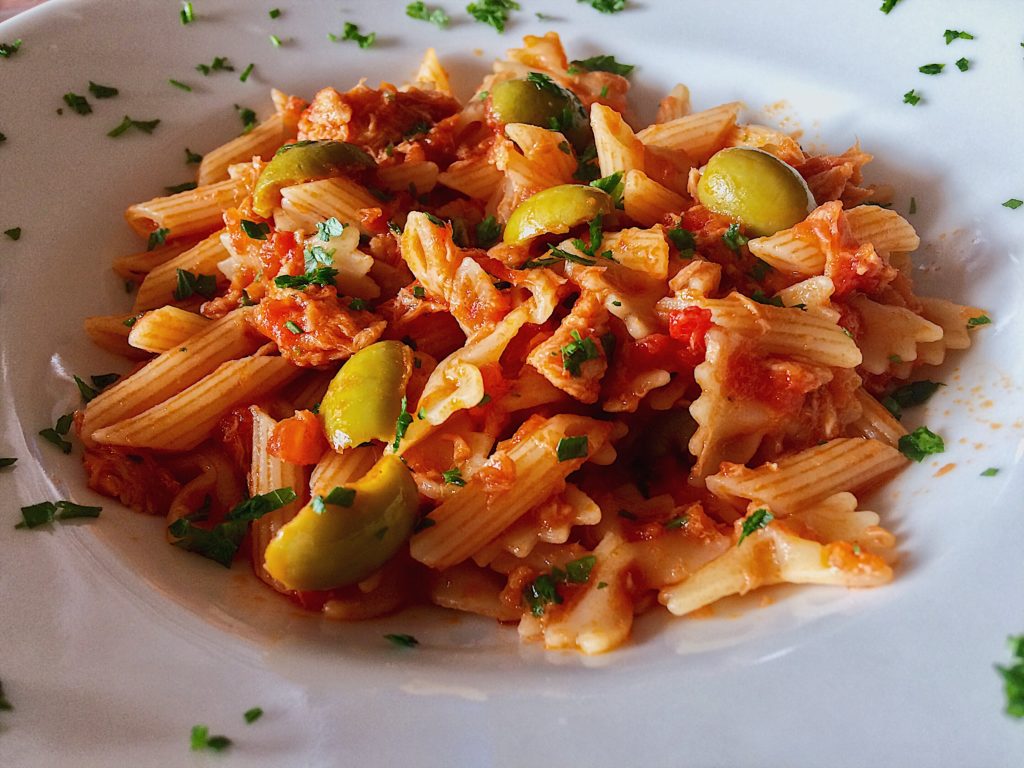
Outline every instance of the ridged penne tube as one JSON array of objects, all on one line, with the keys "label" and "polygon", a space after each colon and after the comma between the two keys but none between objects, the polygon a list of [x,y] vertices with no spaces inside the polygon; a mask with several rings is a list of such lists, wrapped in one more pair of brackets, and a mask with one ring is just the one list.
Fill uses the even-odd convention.
[{"label": "ridged penne tube", "polygon": [[663,280],[667,277],[669,250],[667,241],[663,230],[660,226],[654,226],[648,229],[629,228],[603,236],[599,252],[611,251],[614,262],[622,267],[643,273],[657,280]]},{"label": "ridged penne tube", "polygon": [[[413,558],[434,568],[443,569],[465,560],[497,536],[523,514],[563,487],[566,477],[604,447],[612,430],[613,424],[575,415],[561,414],[533,424],[529,422],[508,442],[500,445],[485,467],[476,473],[460,491],[446,500],[431,513],[434,525],[413,536],[410,547]],[[586,454],[574,459],[559,460],[556,447],[564,437],[587,437]]]},{"label": "ridged penne tube", "polygon": [[310,480],[310,489],[311,495],[327,496],[335,487],[343,486],[358,480],[365,475],[382,455],[381,449],[374,445],[369,445],[352,448],[341,453],[330,451],[325,454],[313,469]]},{"label": "ridged penne tube", "polygon": [[850,305],[858,312],[861,322],[861,331],[858,341],[863,357],[862,365],[865,371],[877,375],[888,370],[894,359],[907,364],[918,359],[918,344],[940,341],[943,336],[942,328],[918,315],[907,308],[881,304],[861,295],[850,298]]},{"label": "ridged penne tube", "polygon": [[907,459],[896,449],[880,441],[861,438],[839,438],[752,469],[736,464],[725,464],[720,472],[707,478],[707,488],[717,496],[733,503],[750,501],[770,508],[777,517],[793,514],[806,506],[843,491],[855,491],[875,484],[884,477],[907,464]]},{"label": "ridged penne tube", "polygon": [[640,170],[629,170],[624,177],[623,202],[626,214],[635,221],[645,226],[652,226],[662,221],[666,214],[681,212],[686,206],[686,200],[680,195],[651,179]]},{"label": "ridged penne tube", "polygon": [[674,86],[667,96],[660,100],[655,121],[660,124],[669,122],[687,116],[690,112],[690,92],[687,86],[681,83]]},{"label": "ridged penne tube", "polygon": [[436,164],[429,161],[422,162],[408,162],[380,169],[378,174],[384,187],[393,191],[408,191],[412,194],[417,195],[431,191],[437,184],[439,172]]},{"label": "ridged penne tube", "polygon": [[577,168],[577,163],[562,134],[556,131],[524,123],[511,123],[505,126],[505,133],[518,147],[530,164],[543,169],[543,173],[548,175],[559,183],[568,183]]},{"label": "ridged penne tube", "polygon": [[815,238],[801,235],[799,231],[794,229],[787,229],[770,236],[748,240],[748,248],[752,254],[781,272],[793,272],[808,276],[821,275],[825,267],[825,256]]},{"label": "ridged penne tube", "polygon": [[85,409],[81,432],[82,436],[91,436],[93,431],[138,414],[170,398],[214,371],[221,363],[250,354],[267,340],[251,329],[246,320],[248,309],[242,309],[229,314],[187,341],[185,346],[172,348],[151,361],[144,367],[121,380],[89,402]]},{"label": "ridged penne tube", "polygon": [[504,178],[504,174],[484,156],[471,159],[456,161],[438,176],[439,183],[477,200],[487,200],[491,198]]},{"label": "ridged penne tube", "polygon": [[599,103],[594,103],[591,108],[591,124],[601,175],[608,176],[614,173],[635,170],[644,171],[644,146],[618,112]]},{"label": "ridged penne tube", "polygon": [[291,488],[296,494],[296,500],[253,521],[250,531],[252,546],[252,559],[256,575],[263,581],[281,593],[289,591],[269,574],[263,566],[265,553],[267,546],[282,526],[293,518],[303,504],[307,489],[305,467],[280,460],[268,451],[270,437],[277,422],[259,407],[254,406],[249,409],[252,416],[252,455],[248,478],[248,489],[251,497],[284,488]]},{"label": "ridged penne tube", "polygon": [[682,616],[731,595],[741,595],[762,586],[784,583],[818,584],[851,587],[872,587],[888,583],[892,578],[892,568],[874,554],[856,550],[847,542],[823,544],[797,535],[778,523],[771,524],[749,536],[739,545],[734,547],[678,584],[661,590],[658,599],[673,615]]},{"label": "ridged penne tube", "polygon": [[162,353],[177,347],[209,326],[213,321],[201,315],[168,305],[145,313],[132,326],[128,339],[130,345],[149,352]]},{"label": "ridged penne tube", "polygon": [[130,322],[136,315],[125,315],[95,316],[86,318],[83,323],[84,332],[94,344],[105,351],[125,357],[132,360],[143,360],[149,357],[147,353],[131,346],[128,341],[131,328],[124,323]]},{"label": "ridged penne tube", "polygon": [[441,64],[434,48],[430,47],[425,52],[415,78],[416,82],[423,86],[430,86],[434,89],[448,95],[453,95],[448,74]]},{"label": "ridged penne tube", "polygon": [[167,239],[175,239],[196,235],[204,235],[223,226],[222,215],[225,210],[238,205],[250,192],[256,176],[256,170],[248,165],[248,170],[242,171],[236,177],[169,196],[157,198],[130,206],[125,213],[126,220],[135,232],[145,237],[158,228],[168,229]]},{"label": "ridged penne tube", "polygon": [[290,112],[278,112],[249,131],[206,153],[199,167],[198,178],[199,185],[208,185],[228,178],[228,167],[237,163],[249,162],[254,157],[259,157],[268,162],[281,146],[296,139],[297,121]]},{"label": "ridged penne tube", "polygon": [[195,246],[199,241],[193,238],[187,238],[173,241],[153,249],[116,257],[113,261],[113,270],[120,276],[127,280],[141,283],[149,272],[184,252]]},{"label": "ridged penne tube", "polygon": [[209,437],[222,416],[233,408],[250,402],[284,384],[300,373],[299,369],[281,357],[262,356],[224,362],[211,374],[163,402],[137,415],[93,432],[92,439],[101,444],[169,451],[183,451],[192,449]]},{"label": "ridged penne tube", "polygon": [[880,526],[880,516],[872,511],[857,509],[858,500],[852,493],[842,492],[825,499],[792,516],[788,520],[806,526],[815,540],[825,542],[841,541],[864,548],[875,554],[891,549],[896,544],[895,535]]},{"label": "ridged penne tube", "polygon": [[912,252],[920,246],[920,240],[912,225],[895,211],[877,206],[869,205],[860,205],[845,211],[846,219],[855,238],[861,243],[871,243],[877,251],[894,252]]},{"label": "ridged penne tube", "polygon": [[882,442],[893,447],[897,446],[900,437],[908,432],[880,402],[861,387],[854,394],[862,409],[861,415],[849,425],[854,434]]},{"label": "ridged penne tube", "polygon": [[681,309],[687,306],[697,306],[710,310],[714,324],[729,331],[739,333],[757,340],[758,348],[768,354],[793,356],[823,365],[845,368],[855,368],[862,360],[856,343],[834,322],[826,318],[794,308],[780,307],[755,302],[739,294],[734,293],[725,299],[705,299],[692,302],[680,299],[665,299],[658,303],[659,312],[665,313],[672,309]]},{"label": "ridged penne tube", "polygon": [[725,137],[735,125],[740,106],[739,101],[718,106],[708,110],[688,115],[663,123],[651,125],[638,133],[637,137],[645,144],[685,151],[696,163],[703,163],[717,150],[721,148]]},{"label": "ridged penne tube", "polygon": [[137,313],[176,302],[175,293],[178,283],[178,269],[197,275],[212,275],[215,279],[216,285],[220,288],[227,284],[227,279],[219,269],[218,264],[230,256],[221,239],[222,232],[218,231],[201,241],[193,247],[155,268],[144,279],[136,295],[133,309]]},{"label": "ridged penne tube", "polygon": [[370,234],[361,221],[359,214],[360,209],[379,207],[380,201],[366,189],[357,183],[345,178],[332,178],[285,187],[282,191],[282,199],[281,208],[293,222],[297,223],[302,231],[315,232],[316,224],[333,217],[346,224],[354,225],[364,234]]}]

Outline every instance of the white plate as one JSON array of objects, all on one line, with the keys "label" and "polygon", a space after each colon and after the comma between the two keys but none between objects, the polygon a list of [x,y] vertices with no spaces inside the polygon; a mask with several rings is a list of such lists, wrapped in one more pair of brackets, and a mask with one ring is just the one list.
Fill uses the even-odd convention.
[{"label": "white plate", "polygon": [[[1005,718],[996,662],[1006,661],[1005,636],[1024,631],[1023,470],[1024,436],[1024,212],[1000,207],[1008,197],[1024,197],[1019,138],[1024,115],[1020,12],[1009,3],[905,0],[888,17],[865,3],[632,2],[630,11],[609,17],[577,3],[527,2],[504,35],[469,21],[458,2],[442,2],[456,21],[448,32],[404,17],[404,2],[348,3],[279,1],[284,16],[270,21],[271,2],[196,0],[197,22],[182,28],[176,2],[52,2],[0,25],[0,41],[24,38],[23,49],[0,67],[0,229],[24,228],[17,244],[0,236],[1,455],[19,456],[17,468],[0,473],[0,677],[16,710],[0,714],[0,766],[340,765],[790,765],[1019,765],[1024,757],[1024,725]],[[243,565],[229,571],[164,544],[159,521],[135,515],[85,490],[77,454],[65,457],[35,434],[79,402],[70,376],[127,369],[89,346],[80,330],[82,317],[130,306],[109,260],[137,245],[120,216],[125,206],[191,177],[182,148],[206,151],[239,131],[235,103],[268,113],[270,85],[307,96],[326,84],[346,89],[360,77],[404,82],[425,46],[435,45],[464,95],[503,49],[547,28],[557,29],[574,58],[606,52],[639,66],[632,78],[638,113],[649,120],[658,97],[680,79],[690,85],[697,108],[742,98],[753,116],[803,130],[806,144],[840,151],[857,139],[877,157],[867,175],[897,188],[895,207],[904,212],[913,194],[924,245],[916,257],[919,291],[984,306],[995,323],[974,333],[976,345],[935,374],[949,385],[910,418],[946,436],[947,452],[907,471],[876,504],[899,535],[904,556],[895,583],[878,591],[792,590],[763,608],[754,600],[709,620],[642,619],[627,647],[596,660],[519,646],[514,630],[423,610],[360,625],[337,625],[303,614],[258,586]],[[57,497],[104,504],[100,520],[48,530],[14,531],[19,506]],[[84,93],[89,80],[121,88],[119,98],[93,102],[94,115],[54,114],[65,91]],[[189,728],[198,722],[236,740],[231,752],[217,758],[189,752]],[[326,40],[348,19],[379,33],[373,50]],[[245,85],[231,72],[201,77],[194,66],[227,55],[238,70],[254,60],[256,71]],[[154,135],[104,136],[124,115],[162,121]],[[423,645],[408,652],[381,640],[383,632],[413,632]],[[946,27],[969,30],[977,39],[943,44]],[[928,78],[916,69],[929,62],[947,62],[945,73]],[[249,727],[241,713],[259,704],[267,714]],[[916,108],[901,102],[911,87],[925,96]],[[168,77],[192,83],[193,94],[172,88]],[[972,61],[966,74],[951,65],[961,55]]]}]

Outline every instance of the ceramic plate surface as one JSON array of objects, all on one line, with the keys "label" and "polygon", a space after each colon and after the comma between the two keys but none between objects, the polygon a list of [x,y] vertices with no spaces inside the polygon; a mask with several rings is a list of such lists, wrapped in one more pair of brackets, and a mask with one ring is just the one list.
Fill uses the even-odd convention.
[{"label": "ceramic plate surface", "polygon": [[[1024,631],[1024,466],[1024,213],[1001,206],[1009,198],[1024,198],[1020,128],[1024,123],[1024,13],[1018,3],[904,0],[887,16],[877,3],[630,0],[628,11],[610,17],[568,0],[524,0],[504,36],[469,19],[458,2],[440,2],[454,19],[447,31],[405,17],[404,2],[279,2],[281,18],[269,19],[270,2],[195,0],[196,22],[182,27],[176,2],[51,2],[0,25],[0,42],[24,39],[23,49],[0,64],[0,230],[21,226],[19,242],[0,236],[0,454],[20,459],[0,476],[0,678],[15,710],[0,713],[0,766],[230,766],[445,765],[709,766],[1020,765],[1024,758],[1024,725],[1004,717],[1001,682],[992,665],[1007,661],[1006,636]],[[679,80],[690,85],[696,109],[742,99],[749,119],[801,131],[805,146],[841,151],[858,139],[875,157],[867,178],[895,186],[894,208],[906,215],[912,195],[923,246],[915,256],[917,291],[984,307],[994,323],[974,333],[975,345],[933,374],[948,385],[907,419],[944,435],[947,451],[909,469],[871,504],[900,538],[902,557],[893,585],[869,592],[807,587],[727,605],[709,620],[643,617],[627,647],[596,659],[520,646],[514,630],[425,608],[354,626],[333,624],[305,614],[259,586],[241,563],[230,571],[166,545],[159,520],[136,515],[85,489],[79,453],[65,456],[36,434],[80,402],[71,376],[128,368],[89,345],[80,328],[84,316],[128,310],[130,298],[108,264],[138,245],[121,217],[124,207],[192,177],[182,150],[206,151],[238,133],[237,103],[268,115],[270,86],[309,97],[321,86],[410,79],[424,47],[436,46],[462,97],[521,34],[558,30],[572,58],[608,53],[634,64],[632,102],[647,123],[661,95]],[[58,497],[105,506],[101,519],[44,530],[14,530],[20,506]],[[66,92],[84,93],[90,80],[121,89],[117,98],[93,101],[93,115],[55,114]],[[198,722],[235,740],[222,756],[189,752],[189,729]],[[203,77],[194,67],[217,56],[256,68],[246,84],[230,72]],[[371,50],[327,40],[350,20],[379,35]],[[125,116],[162,122],[152,135],[105,136]],[[422,644],[409,652],[382,641],[383,632],[412,632]],[[968,30],[976,39],[943,42],[946,28]],[[241,713],[257,705],[267,714],[246,726]],[[919,65],[946,62],[941,75],[919,74]],[[902,102],[911,87],[923,96],[917,107]],[[171,87],[169,77],[192,84],[191,94]],[[952,66],[963,55],[970,71]]]}]

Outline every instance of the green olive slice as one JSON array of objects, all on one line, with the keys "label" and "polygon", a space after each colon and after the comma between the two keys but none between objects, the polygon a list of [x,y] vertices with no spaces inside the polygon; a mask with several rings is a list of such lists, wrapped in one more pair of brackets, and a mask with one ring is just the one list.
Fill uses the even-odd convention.
[{"label": "green olive slice", "polygon": [[507,221],[504,233],[504,242],[510,244],[522,243],[543,234],[565,234],[573,227],[590,221],[600,214],[611,214],[615,209],[614,201],[611,196],[599,189],[584,185],[561,185],[546,189],[526,199],[515,209]]},{"label": "green olive slice", "polygon": [[332,177],[356,169],[375,167],[375,162],[371,156],[355,145],[338,141],[305,141],[283,146],[262,170],[253,189],[253,211],[260,216],[269,217],[280,202],[280,190],[288,186]]}]

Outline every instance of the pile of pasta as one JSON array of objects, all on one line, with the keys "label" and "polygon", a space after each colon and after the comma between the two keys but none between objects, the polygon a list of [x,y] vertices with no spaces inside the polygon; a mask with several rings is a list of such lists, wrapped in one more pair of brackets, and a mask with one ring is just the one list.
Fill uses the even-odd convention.
[{"label": "pile of pasta", "polygon": [[[662,100],[654,123],[637,131],[626,103],[627,79],[605,71],[572,71],[557,35],[551,32],[507,53],[466,103],[458,102],[432,49],[410,85],[320,90],[310,103],[274,92],[274,116],[203,157],[195,189],[130,206],[126,220],[154,248],[115,259],[115,272],[139,286],[131,313],[89,318],[85,329],[97,345],[140,363],[132,373],[88,403],[77,419],[90,486],[137,510],[211,529],[243,499],[288,488],[295,500],[253,520],[241,551],[268,586],[333,619],[362,619],[424,601],[517,624],[521,638],[552,648],[602,653],[626,641],[635,615],[663,606],[676,616],[693,615],[723,598],[780,583],[873,587],[892,580],[894,536],[857,499],[909,463],[895,446],[905,429],[879,402],[894,386],[970,344],[965,322],[980,310],[913,294],[909,254],[920,244],[912,225],[878,203],[886,192],[864,184],[861,168],[872,158],[856,146],[839,155],[808,155],[789,134],[740,121],[738,102],[693,113],[682,84]],[[335,489],[357,482],[386,454],[400,455],[419,491],[420,524],[395,555],[365,580],[332,589],[303,591],[284,588],[265,568],[264,551],[292,518]],[[702,165],[724,147],[757,147],[788,163],[805,179],[817,205],[804,221],[771,236],[746,239],[733,221],[695,202]],[[414,360],[394,438],[335,449],[316,411],[330,382],[351,355],[381,339],[410,346]],[[544,189],[608,176],[618,183],[619,206],[596,222],[519,243],[502,243],[499,231],[520,204]],[[556,128],[495,121],[487,95],[498,83],[538,73],[576,94],[589,116],[594,148],[580,152]],[[284,186],[269,216],[255,214],[252,189],[263,168],[283,145],[322,140],[348,141],[375,158],[376,166]],[[306,275],[311,257],[337,272],[328,283],[281,287],[276,277]]]}]

